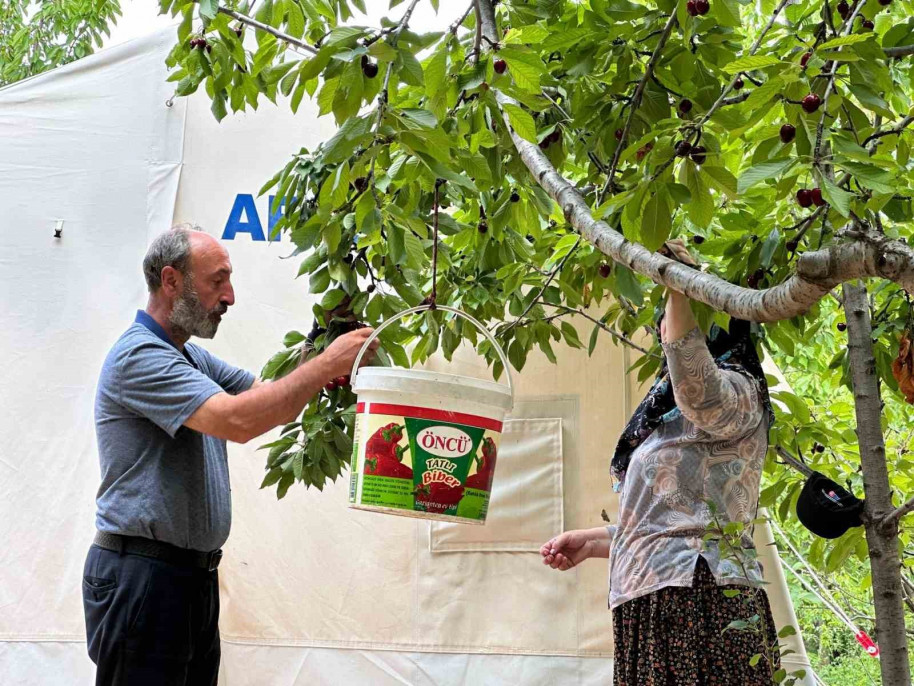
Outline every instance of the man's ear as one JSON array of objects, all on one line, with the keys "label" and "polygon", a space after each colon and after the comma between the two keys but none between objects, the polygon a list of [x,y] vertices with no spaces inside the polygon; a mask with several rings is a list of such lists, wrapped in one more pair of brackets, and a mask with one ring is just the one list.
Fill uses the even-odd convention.
[{"label": "man's ear", "polygon": [[183,274],[178,270],[171,266],[167,266],[162,269],[161,280],[162,285],[161,288],[163,293],[170,298],[174,298],[181,294],[183,290]]}]

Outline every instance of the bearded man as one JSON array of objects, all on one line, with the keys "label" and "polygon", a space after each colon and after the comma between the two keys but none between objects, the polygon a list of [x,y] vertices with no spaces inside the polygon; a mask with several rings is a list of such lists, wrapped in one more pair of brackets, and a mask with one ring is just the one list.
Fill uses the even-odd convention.
[{"label": "bearded man", "polygon": [[299,416],[307,402],[331,380],[348,374],[371,329],[363,328],[339,337],[321,354],[274,383],[261,383],[249,372],[227,364],[199,346],[188,343],[189,337],[213,338],[221,320],[235,300],[228,253],[214,237],[194,228],[176,227],[159,236],[149,248],[142,266],[150,295],[146,308],[113,346],[102,367],[96,396],[95,417],[102,481],[97,494],[96,537],[84,566],[83,595],[89,656],[97,666],[96,684],[188,686],[216,684],[220,660],[218,566],[231,524],[231,498],[225,441],[244,443]]}]

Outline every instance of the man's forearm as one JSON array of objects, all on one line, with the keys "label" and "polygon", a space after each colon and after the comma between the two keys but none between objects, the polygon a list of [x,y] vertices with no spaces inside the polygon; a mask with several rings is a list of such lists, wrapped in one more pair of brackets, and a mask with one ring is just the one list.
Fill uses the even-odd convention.
[{"label": "man's forearm", "polygon": [[323,355],[318,356],[305,362],[285,377],[270,383],[264,384],[240,394],[233,399],[232,420],[236,424],[242,436],[248,440],[264,433],[277,426],[294,420],[302,411],[304,407],[324,386],[333,376],[333,372]]}]

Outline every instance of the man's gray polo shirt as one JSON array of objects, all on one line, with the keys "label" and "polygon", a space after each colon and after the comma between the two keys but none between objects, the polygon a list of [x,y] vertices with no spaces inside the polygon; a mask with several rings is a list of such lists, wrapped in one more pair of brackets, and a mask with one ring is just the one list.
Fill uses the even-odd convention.
[{"label": "man's gray polo shirt", "polygon": [[158,324],[147,313],[140,311],[134,324],[115,342],[102,367],[96,396],[95,417],[102,481],[97,497],[96,529],[104,532],[145,537],[204,552],[220,548],[228,537],[231,521],[231,494],[225,441],[193,431],[182,424],[210,397],[222,391],[234,394],[247,390],[255,380],[251,373],[228,365],[197,345],[187,344],[182,355]]}]

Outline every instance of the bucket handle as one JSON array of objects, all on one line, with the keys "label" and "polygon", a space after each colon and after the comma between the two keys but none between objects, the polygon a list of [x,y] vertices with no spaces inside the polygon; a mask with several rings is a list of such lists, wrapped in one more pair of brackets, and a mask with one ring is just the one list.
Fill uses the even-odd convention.
[{"label": "bucket handle", "polygon": [[[493,346],[504,368],[507,378],[507,387],[513,399],[514,389],[509,363],[501,347],[489,331],[476,319],[461,310],[446,306],[436,305],[434,309],[452,313],[467,320],[481,331],[485,337]],[[353,385],[362,359],[372,341],[377,338],[381,331],[392,323],[408,315],[432,309],[432,305],[421,305],[403,311],[385,321],[377,328],[373,332],[365,342],[359,352],[355,360],[351,374],[351,381]]]}]

